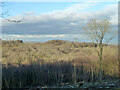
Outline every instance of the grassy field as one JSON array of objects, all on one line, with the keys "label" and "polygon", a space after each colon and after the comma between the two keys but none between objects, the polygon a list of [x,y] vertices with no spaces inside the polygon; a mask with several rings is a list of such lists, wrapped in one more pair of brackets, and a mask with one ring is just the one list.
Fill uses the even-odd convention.
[{"label": "grassy field", "polygon": [[[96,52],[95,53],[95,49],[98,49],[96,44],[92,43],[88,43],[72,42],[60,40],[53,40],[43,43],[32,43],[23,42],[19,40],[15,41],[3,41],[2,44],[2,56],[3,72],[4,76],[3,81],[3,87],[13,86],[22,87],[33,85],[42,85],[60,83],[64,83],[68,82],[71,83],[77,81],[75,82],[86,81],[97,81],[99,78],[99,58]],[[118,47],[114,45],[108,45],[104,44],[102,67],[103,79],[114,79],[118,78],[119,73],[118,66]],[[21,80],[21,76],[22,78],[31,77],[31,81],[27,80]],[[9,71],[10,76],[8,77],[6,76],[8,72]],[[45,75],[47,76],[43,78],[44,74]],[[11,82],[17,83],[16,84],[16,85]],[[19,81],[19,82],[15,82],[17,81]],[[29,72],[29,77],[28,75]],[[47,79],[48,81],[45,80]]]}]

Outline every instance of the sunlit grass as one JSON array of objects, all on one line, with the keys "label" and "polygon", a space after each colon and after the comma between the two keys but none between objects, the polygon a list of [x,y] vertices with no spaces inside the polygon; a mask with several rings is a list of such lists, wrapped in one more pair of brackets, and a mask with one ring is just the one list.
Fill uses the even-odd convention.
[{"label": "sunlit grass", "polygon": [[[61,60],[68,61],[72,61],[73,59],[79,61],[77,64],[79,65],[79,62],[83,61],[84,62],[90,62],[96,70],[97,74],[99,71],[99,58],[95,50],[98,47],[91,47],[92,44],[90,43],[82,43],[74,42],[62,41],[56,42],[55,40],[44,43],[26,43],[10,42],[3,42],[2,57],[3,64],[11,63],[12,64],[16,65],[17,63],[26,64],[30,64],[28,63],[43,59],[46,63],[59,61]],[[108,46],[104,46],[103,48],[103,52],[102,69],[107,73],[105,74],[113,75],[117,75],[118,73],[118,48],[119,47],[110,45]],[[92,69],[92,66],[91,67]]]}]

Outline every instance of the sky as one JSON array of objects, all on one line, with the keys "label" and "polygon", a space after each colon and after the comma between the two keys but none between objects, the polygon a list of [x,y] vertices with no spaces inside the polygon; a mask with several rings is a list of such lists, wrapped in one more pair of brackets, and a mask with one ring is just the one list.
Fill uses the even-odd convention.
[{"label": "sky", "polygon": [[[75,40],[81,42],[91,42],[91,40],[86,36],[82,27],[86,24],[88,20],[96,18],[97,19],[108,19],[110,22],[113,29],[113,33],[117,31],[118,21],[118,6],[117,2],[8,2],[5,7],[2,8],[2,12],[9,12],[4,17],[8,18],[12,20],[22,21],[23,22],[16,23],[7,21],[7,20],[0,18],[2,21],[2,31],[2,39],[5,40],[15,40],[19,39],[25,41],[44,42],[50,40],[57,39],[73,41]],[[117,39],[117,34],[115,38],[115,39],[111,41],[111,43],[116,44],[118,40]]]}]

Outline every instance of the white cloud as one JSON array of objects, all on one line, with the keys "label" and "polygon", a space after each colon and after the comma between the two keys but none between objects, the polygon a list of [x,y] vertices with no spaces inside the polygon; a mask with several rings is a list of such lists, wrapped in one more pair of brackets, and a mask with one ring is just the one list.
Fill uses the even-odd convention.
[{"label": "white cloud", "polygon": [[64,40],[74,41],[74,38],[76,38],[80,41],[84,41],[85,39],[88,40],[86,36],[85,35],[77,34],[64,34],[50,35],[22,35],[16,34],[18,35],[14,34],[10,34],[12,35],[7,34],[3,34],[2,37],[3,40],[17,40],[30,41],[36,41],[37,39],[37,42],[44,42],[49,40],[53,40],[57,39]]},{"label": "white cloud", "polygon": [[69,34],[63,34],[49,35],[26,35],[12,34],[8,35],[10,34],[4,34],[1,36],[5,37],[9,37],[20,38],[54,38],[58,37],[62,38],[75,37],[83,37],[83,35],[77,34],[71,34],[73,35]]},{"label": "white cloud", "polygon": [[35,12],[26,12],[24,13],[23,14],[23,15],[30,16],[36,15],[35,14]]},{"label": "white cloud", "polygon": [[63,12],[68,12],[66,13],[73,12],[77,12],[75,11],[79,12],[77,11],[82,11],[89,8],[89,7],[93,7],[98,3],[94,2],[92,4],[90,3],[85,2],[87,3],[75,4],[74,4],[64,10]]},{"label": "white cloud", "polygon": [[65,37],[65,35],[7,35],[7,36],[20,38],[40,38],[45,37],[43,38],[48,37],[53,37],[51,38],[58,37]]},{"label": "white cloud", "polygon": [[[45,13],[38,15],[36,15],[32,12],[25,13],[30,15],[23,15],[25,16],[19,15],[12,17],[12,19],[19,20],[25,19],[20,23],[13,23],[7,22],[5,19],[3,22],[3,33],[10,33],[27,34],[62,34],[77,33],[81,33],[82,35],[81,30],[82,24],[86,23],[87,21],[88,20],[93,18],[102,19],[109,19],[112,24],[113,25],[117,25],[118,19],[117,9],[118,10],[117,4],[105,5],[107,6],[102,7],[102,9],[92,11],[90,8],[96,8],[96,6],[100,3],[91,3],[85,2],[87,3],[79,4],[75,4],[63,10],[56,10],[51,12]],[[90,9],[90,11],[88,10],[85,9]]]},{"label": "white cloud", "polygon": [[73,26],[77,25],[77,23],[70,22],[72,23],[69,23]]}]

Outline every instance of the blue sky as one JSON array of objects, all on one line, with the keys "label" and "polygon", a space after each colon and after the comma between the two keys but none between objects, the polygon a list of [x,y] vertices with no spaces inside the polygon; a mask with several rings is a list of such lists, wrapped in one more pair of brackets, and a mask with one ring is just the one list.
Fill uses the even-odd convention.
[{"label": "blue sky", "polygon": [[[69,7],[74,4],[86,4],[83,2],[8,2],[8,6],[5,7],[7,8],[3,8],[3,12],[4,11],[8,10],[10,16],[14,16],[27,12],[35,12],[37,14],[45,13],[50,12],[56,10],[63,10],[68,7]],[[117,2],[99,2],[95,7],[87,8],[86,11],[88,10],[90,11],[103,9],[106,5],[117,4]],[[93,4],[95,2],[91,3],[93,2],[89,3],[89,4]]]},{"label": "blue sky", "polygon": [[70,3],[66,2],[68,3],[62,2],[11,2],[12,7],[11,5],[11,7],[9,6],[11,8],[13,8],[9,11],[12,16],[27,12],[35,12],[37,14],[45,13],[50,12],[54,10],[63,10],[67,7],[73,4],[77,4],[78,3],[68,2]]},{"label": "blue sky", "polygon": [[[3,8],[3,12],[7,10],[8,10],[8,15],[10,16],[5,15],[7,16],[4,17],[9,18],[12,20],[19,20],[23,21],[19,23],[14,23],[8,22],[8,21],[3,19],[3,31],[2,29],[3,38],[4,40],[13,39],[21,39],[25,41],[38,41],[43,42],[48,40],[57,39],[70,40],[70,41],[75,39],[73,38],[77,38],[79,42],[88,42],[91,40],[88,40],[87,36],[85,36],[83,32],[82,27],[86,22],[88,20],[93,18],[102,19],[108,19],[113,27],[113,29],[117,29],[117,24],[118,20],[117,15],[117,3],[113,2],[12,2],[7,4],[7,6]],[[111,42],[116,43],[117,43],[117,37]]]}]

